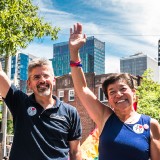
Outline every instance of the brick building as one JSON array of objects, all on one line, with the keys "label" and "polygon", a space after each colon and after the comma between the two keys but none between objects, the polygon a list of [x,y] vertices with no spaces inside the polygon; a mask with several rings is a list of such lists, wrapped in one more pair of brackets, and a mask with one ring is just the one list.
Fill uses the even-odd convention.
[{"label": "brick building", "polygon": [[[56,85],[55,85],[53,90],[53,94],[60,98],[60,100],[61,100],[72,105],[76,107],[79,113],[81,120],[83,129],[82,138],[82,143],[87,138],[90,133],[96,126],[96,125],[89,116],[87,112],[83,106],[82,105],[77,95],[74,91],[74,88],[72,78],[70,74],[66,74],[66,75],[58,77],[56,77]],[[107,105],[107,101],[102,91],[102,84],[108,75],[108,74],[95,75],[95,73],[87,73],[85,74],[88,87],[91,89],[101,102],[102,102]],[[135,77],[133,77],[133,79],[136,86],[137,84],[137,80],[139,80]]]},{"label": "brick building", "polygon": [[[68,75],[61,76],[56,78],[56,84],[53,91],[55,96],[56,94],[60,99],[61,100],[72,105],[76,107],[80,115],[81,120],[83,128],[82,142],[84,141],[91,131],[95,128],[95,124],[90,118],[88,114],[82,105],[79,99],[74,91],[73,83],[72,78],[70,74],[66,74]],[[87,74],[87,82],[90,89],[93,90],[94,82],[94,74]]]}]

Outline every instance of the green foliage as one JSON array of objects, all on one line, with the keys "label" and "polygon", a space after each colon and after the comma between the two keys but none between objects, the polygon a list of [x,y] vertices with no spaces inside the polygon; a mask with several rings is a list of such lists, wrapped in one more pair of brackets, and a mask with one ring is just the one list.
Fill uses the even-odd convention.
[{"label": "green foliage", "polygon": [[26,48],[27,46],[35,37],[40,38],[44,36],[51,36],[51,39],[54,40],[58,38],[57,36],[58,32],[60,29],[56,27],[53,28],[49,23],[44,23],[43,18],[39,18],[38,15],[38,7],[33,5],[31,0],[1,0],[0,5],[0,55],[7,56],[14,55],[20,47],[21,48]]},{"label": "green foliage", "polygon": [[13,134],[13,120],[7,120],[7,134]]},{"label": "green foliage", "polygon": [[141,85],[139,86],[137,90],[138,100],[138,112],[141,113],[148,115],[149,115],[153,118],[157,119],[160,123],[160,84],[152,80],[152,74],[153,72],[149,69],[145,71],[142,77],[143,77],[142,82],[141,80]]},{"label": "green foliage", "polygon": [[[60,28],[54,27],[53,27],[48,23],[44,22],[43,18],[38,17],[38,7],[33,5],[31,0],[1,0],[0,3],[0,56],[4,56],[5,58],[5,70],[4,70],[7,74],[8,62],[8,57],[16,54],[17,51],[21,48],[26,48],[30,42],[34,40],[35,37],[40,38],[44,36],[51,36],[51,40],[54,40],[58,38],[57,35]],[[12,123],[12,119],[7,121],[8,129],[8,133],[13,133]],[[5,121],[3,118],[1,122]]]}]

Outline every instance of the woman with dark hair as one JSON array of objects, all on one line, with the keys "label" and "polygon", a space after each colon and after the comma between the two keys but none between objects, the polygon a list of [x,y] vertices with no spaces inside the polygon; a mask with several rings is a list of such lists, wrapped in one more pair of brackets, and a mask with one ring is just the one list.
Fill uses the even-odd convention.
[{"label": "woman with dark hair", "polygon": [[80,60],[79,50],[86,41],[86,35],[82,33],[82,25],[78,23],[74,25],[74,27],[70,29],[70,37],[69,41],[70,55],[71,60],[70,62],[71,70],[71,74],[73,79],[74,85],[76,92],[82,103],[88,112],[90,116],[97,125],[100,134],[99,145],[99,160],[147,160],[151,157],[151,160],[159,160],[160,154],[160,126],[158,121],[146,115],[140,114],[135,111],[134,106],[134,100],[136,95],[136,91],[134,87],[132,79],[130,75],[125,73],[120,73],[110,74],[104,82],[103,85],[103,90],[105,94],[109,104],[112,107],[109,107],[100,102],[94,94],[87,86],[85,77],[82,69],[81,58]]}]

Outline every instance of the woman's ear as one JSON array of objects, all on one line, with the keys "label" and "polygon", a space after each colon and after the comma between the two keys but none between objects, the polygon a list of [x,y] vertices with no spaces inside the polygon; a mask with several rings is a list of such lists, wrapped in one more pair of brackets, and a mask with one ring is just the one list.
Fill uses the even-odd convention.
[{"label": "woman's ear", "polygon": [[133,100],[135,101],[137,96],[136,93],[136,89],[134,89],[136,88],[132,89],[133,95]]},{"label": "woman's ear", "polygon": [[131,90],[133,91],[131,92],[136,93],[136,89],[135,88]]}]

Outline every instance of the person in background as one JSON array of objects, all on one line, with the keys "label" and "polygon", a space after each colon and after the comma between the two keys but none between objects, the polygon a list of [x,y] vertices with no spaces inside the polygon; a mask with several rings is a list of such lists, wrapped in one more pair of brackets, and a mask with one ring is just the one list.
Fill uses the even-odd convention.
[{"label": "person in background", "polygon": [[87,87],[85,76],[82,67],[81,59],[79,54],[79,50],[86,41],[86,35],[82,33],[82,26],[80,23],[76,23],[73,28],[70,29],[70,36],[69,40],[71,73],[74,84],[75,90],[83,105],[93,120],[96,124],[99,130],[100,137],[99,138],[99,160],[147,160],[151,157],[151,160],[160,160],[160,125],[157,120],[150,117],[146,115],[140,114],[135,111],[133,104],[136,93],[131,75],[126,73],[114,73],[109,75],[103,83],[102,86],[105,95],[108,100],[109,107],[100,102],[93,92]]},{"label": "person in background", "polygon": [[42,58],[38,58],[32,60],[29,65],[28,70],[28,79],[27,83],[29,88],[34,93],[29,96],[16,88],[11,82],[5,73],[2,69],[1,62],[0,65],[0,92],[4,100],[7,105],[13,116],[14,130],[14,137],[9,160],[14,160],[66,160],[70,157],[70,160],[81,160],[80,142],[82,131],[80,119],[79,115],[75,107],[65,103],[61,102],[57,97],[52,94],[53,86],[55,82],[53,70],[52,66],[49,60]]}]

